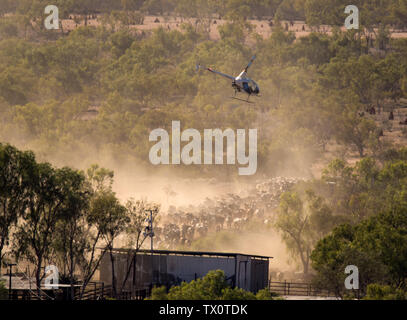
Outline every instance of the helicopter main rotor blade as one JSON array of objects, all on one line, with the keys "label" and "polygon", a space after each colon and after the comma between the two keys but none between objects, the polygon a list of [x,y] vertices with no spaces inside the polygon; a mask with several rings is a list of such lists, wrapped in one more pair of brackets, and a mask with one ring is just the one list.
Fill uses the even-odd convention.
[{"label": "helicopter main rotor blade", "polygon": [[252,64],[255,59],[256,59],[256,55],[254,55],[251,59],[248,64],[244,70],[246,73],[247,71]]},{"label": "helicopter main rotor blade", "polygon": [[227,74],[225,74],[207,67],[203,66],[198,63],[197,65],[196,63],[196,71],[202,70],[206,70],[211,72],[222,76],[229,79],[234,80],[235,80],[235,77],[231,76]]},{"label": "helicopter main rotor blade", "polygon": [[219,75],[229,79],[231,80],[235,80],[235,77],[232,76],[218,71],[214,70],[211,68],[207,68],[205,69],[211,72]]}]

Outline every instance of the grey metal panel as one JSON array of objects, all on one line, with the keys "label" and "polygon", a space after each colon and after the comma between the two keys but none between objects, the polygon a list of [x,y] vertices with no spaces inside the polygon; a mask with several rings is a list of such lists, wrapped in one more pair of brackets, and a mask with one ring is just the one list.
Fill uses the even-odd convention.
[{"label": "grey metal panel", "polygon": [[193,256],[168,256],[167,261],[167,273],[173,275],[178,282],[183,281],[189,282],[197,278],[200,278],[206,275],[209,271],[214,270],[220,269],[225,272],[226,278],[234,275],[234,258],[216,258]]},{"label": "grey metal panel", "polygon": [[268,279],[269,263],[267,260],[251,259],[251,280],[250,287],[247,289],[253,292],[256,292],[268,286]]},{"label": "grey metal panel", "polygon": [[236,260],[237,258],[237,275],[236,280],[237,278],[236,286],[245,290],[249,290],[250,286],[250,257],[243,255],[237,255]]},{"label": "grey metal panel", "polygon": [[100,281],[102,281],[106,283],[111,283],[111,279],[110,272],[111,274],[110,267],[110,261],[107,260],[107,255],[104,255],[102,259],[101,260],[99,267],[99,277]]}]

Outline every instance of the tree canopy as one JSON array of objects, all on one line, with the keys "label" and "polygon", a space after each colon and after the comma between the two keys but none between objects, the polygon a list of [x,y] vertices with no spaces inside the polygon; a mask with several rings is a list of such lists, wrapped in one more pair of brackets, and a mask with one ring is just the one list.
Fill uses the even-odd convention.
[{"label": "tree canopy", "polygon": [[267,288],[259,291],[256,295],[252,293],[236,287],[232,288],[230,284],[227,281],[223,270],[214,270],[208,272],[208,274],[203,277],[188,283],[184,282],[179,286],[174,286],[169,289],[168,293],[166,287],[159,287],[153,288],[150,300],[272,300],[276,295],[269,292]]}]

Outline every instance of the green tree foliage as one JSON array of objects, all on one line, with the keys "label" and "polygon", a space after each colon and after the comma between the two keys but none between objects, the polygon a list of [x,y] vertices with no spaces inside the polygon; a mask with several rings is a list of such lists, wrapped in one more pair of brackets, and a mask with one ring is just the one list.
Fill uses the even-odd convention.
[{"label": "green tree foliage", "polygon": [[65,198],[76,197],[81,190],[77,190],[79,186],[75,183],[74,173],[70,168],[54,169],[49,163],[39,163],[30,168],[28,186],[28,194],[24,200],[26,203],[26,209],[24,213],[22,222],[18,225],[18,229],[16,235],[16,247],[15,252],[17,259],[24,258],[33,263],[35,267],[36,286],[39,294],[40,283],[42,279],[41,269],[45,264],[51,260],[53,236],[57,223],[61,216],[66,201],[73,201]]},{"label": "green tree foliage", "polygon": [[[86,214],[86,218],[87,232],[83,235],[87,241],[86,246],[82,256],[82,263],[80,266],[83,278],[83,284],[81,292],[82,297],[87,285],[91,280],[106,252],[109,252],[112,265],[112,277],[113,293],[116,297],[117,291],[117,282],[115,277],[113,248],[115,239],[124,231],[130,218],[127,215],[126,209],[119,201],[112,189],[113,179],[114,173],[109,169],[101,168],[97,165],[92,165],[86,172],[89,183],[91,192],[91,197],[89,203],[89,209]],[[102,244],[102,252],[98,256],[96,251],[98,244]]]},{"label": "green tree foliage", "polygon": [[124,290],[134,264],[137,258],[137,254],[145,242],[150,237],[146,229],[146,223],[150,218],[150,212],[152,217],[152,218],[154,224],[160,208],[159,205],[140,200],[136,201],[135,199],[131,198],[125,203],[126,213],[128,220],[124,231],[127,237],[127,241],[126,248],[129,248],[126,258],[128,267],[124,277],[123,283],[119,284],[118,290],[121,292]]},{"label": "green tree foliage", "polygon": [[365,297],[364,296],[364,300],[406,300],[407,298],[406,292],[400,289],[395,289],[390,286],[386,285],[373,284],[369,284],[367,287],[367,293]]},{"label": "green tree foliage", "polygon": [[[89,199],[91,195],[90,189],[83,173],[79,173],[67,168],[64,173],[65,179],[69,184],[68,188],[66,192],[66,197],[61,210],[61,215],[56,224],[53,239],[53,246],[55,250],[58,261],[58,265],[62,267],[60,271],[62,277],[68,280],[68,284],[75,285],[78,279],[75,274],[79,267],[86,259],[86,253],[89,249],[89,241],[87,232],[86,215],[89,205]],[[74,290],[72,288],[71,293],[71,299],[73,299]]]},{"label": "green tree foliage", "polygon": [[209,271],[207,275],[201,278],[194,280],[189,283],[184,282],[179,286],[172,286],[167,294],[165,287],[154,288],[152,292],[151,300],[272,300],[273,296],[267,289],[261,290],[256,295],[252,293],[236,287],[232,288],[228,283],[223,270],[216,270],[212,271]]},{"label": "green tree foliage", "polygon": [[[149,6],[149,2],[137,1],[106,2],[94,1],[79,2],[69,1],[63,5],[63,11],[80,13],[82,7],[93,13],[110,8],[112,29],[103,21],[100,28],[89,27],[76,29],[66,36],[60,35],[56,41],[38,42],[36,38],[22,41],[21,24],[8,19],[4,24],[4,40],[0,42],[0,102],[3,118],[1,137],[13,143],[23,141],[29,147],[34,146],[48,156],[60,155],[69,161],[76,153],[81,160],[93,153],[90,140],[96,149],[107,148],[120,151],[120,157],[147,161],[149,131],[153,128],[167,126],[169,120],[177,118],[189,126],[212,127],[214,119],[225,126],[260,127],[265,134],[259,137],[259,169],[275,173],[298,163],[297,158],[304,155],[304,167],[308,167],[326,152],[326,147],[332,140],[358,152],[360,156],[371,155],[380,143],[377,126],[365,113],[372,106],[380,110],[385,102],[391,99],[397,101],[405,93],[406,46],[402,40],[389,40],[385,33],[385,28],[381,28],[385,45],[391,45],[394,49],[383,58],[367,56],[367,47],[354,31],[344,32],[337,30],[330,36],[315,33],[295,41],[294,33],[285,33],[277,23],[270,38],[246,45],[244,40],[253,36],[254,31],[248,19],[233,18],[272,13],[287,6],[300,13],[303,9],[300,1],[231,1],[221,2],[193,1],[183,5],[185,9],[204,8],[196,13],[185,13],[185,17],[196,15],[199,21],[213,20],[211,10],[222,13],[231,20],[218,28],[222,38],[219,42],[207,41],[207,35],[190,24],[181,25],[182,31],[160,29],[142,36],[132,31],[121,16],[130,10],[139,9],[142,5]],[[230,85],[222,79],[193,73],[196,61],[233,74],[245,65],[253,52],[257,52],[258,58],[250,71],[255,74],[266,100],[250,110],[228,100],[225,95]],[[23,16],[32,11],[39,15],[40,1],[33,3],[22,1],[16,5]],[[100,107],[99,117],[85,123],[80,118],[90,105]],[[9,137],[9,131],[18,131],[18,136]],[[176,7],[169,1],[163,1],[168,8]],[[336,1],[334,6],[339,8],[344,3]],[[310,174],[305,169],[299,168],[302,174]]]},{"label": "green tree foliage", "polygon": [[91,218],[99,230],[101,230],[101,236],[105,243],[110,255],[112,270],[112,283],[114,296],[117,296],[117,285],[115,269],[114,267],[115,263],[113,251],[114,247],[114,240],[124,231],[129,219],[126,215],[126,211],[125,207],[121,205],[115,195],[112,191],[104,191],[97,195],[92,202],[92,213]]},{"label": "green tree foliage", "polygon": [[371,283],[389,283],[394,286],[404,286],[404,273],[406,268],[403,262],[405,224],[401,223],[407,205],[406,155],[404,149],[390,150],[383,155],[381,162],[366,157],[351,167],[342,160],[335,160],[323,171],[322,178],[298,184],[292,191],[283,194],[280,201],[280,210],[275,224],[294,259],[302,264],[305,274],[310,270],[316,270],[318,275],[315,281],[319,286],[330,290],[342,297],[344,293],[345,266],[353,264],[364,270],[364,277],[361,281],[365,294],[367,285]]},{"label": "green tree foliage", "polygon": [[[342,225],[336,228],[330,235],[319,241],[311,255],[312,264],[317,273],[315,281],[334,292],[339,296],[344,295],[344,280],[346,276],[343,271],[347,265],[356,265],[359,270],[359,283],[362,295],[366,294],[367,286],[374,283],[390,285],[396,288],[405,289],[405,282],[407,270],[406,259],[406,208],[405,204],[396,209],[379,214],[365,220],[353,227],[349,225]],[[379,291],[371,289],[370,295],[377,295]]]},{"label": "green tree foliage", "polygon": [[[172,119],[180,119],[184,127],[205,128],[259,128],[259,171],[275,173],[291,168],[302,175],[310,175],[309,167],[326,153],[326,146],[335,141],[362,156],[375,155],[381,144],[378,126],[366,113],[372,106],[379,110],[390,100],[398,101],[405,93],[406,45],[402,40],[390,40],[394,49],[383,58],[367,55],[367,47],[353,31],[343,32],[337,30],[330,36],[316,33],[296,40],[293,33],[284,31],[277,23],[270,38],[264,40],[257,37],[249,19],[230,19],[227,23],[219,26],[221,41],[208,41],[204,30],[188,23],[180,24],[180,31],[160,28],[142,35],[129,28],[121,17],[112,11],[109,24],[102,19],[100,27],[80,27],[54,41],[39,42],[29,31],[27,40],[22,39],[23,31],[16,21],[18,32],[17,39],[7,25],[4,39],[0,41],[0,111],[2,115],[0,138],[15,144],[21,142],[50,158],[57,157],[70,164],[91,157],[97,150],[113,152],[123,160],[148,162],[148,135],[151,130],[159,127],[168,128]],[[252,109],[228,99],[229,82],[209,74],[193,73],[194,66],[197,62],[234,75],[241,69],[256,51],[258,60],[249,71],[259,83],[264,97]],[[209,9],[224,10],[224,14],[249,8],[252,13],[257,8],[274,11],[285,2],[241,1],[214,2]],[[97,108],[99,115],[86,122],[82,117],[90,107]],[[142,3],[124,1],[115,9],[141,7]],[[214,20],[209,11],[197,20],[204,21]],[[21,13],[30,11],[31,5],[21,3]],[[95,8],[103,5],[93,1],[90,6]],[[302,7],[295,1],[290,1],[294,7]],[[198,1],[193,1],[196,6],[205,5]],[[247,39],[255,39],[248,47]],[[214,166],[207,173],[217,172]],[[76,6],[75,1],[65,7]],[[10,137],[9,131],[18,133]]]},{"label": "green tree foliage", "polygon": [[309,270],[310,258],[311,252],[316,242],[329,232],[334,224],[335,220],[329,207],[324,203],[323,199],[315,195],[312,191],[308,190],[305,195],[305,202],[298,192],[286,192],[281,196],[280,205],[280,209],[275,226],[282,234],[283,241],[286,243],[287,248],[295,259],[301,262],[304,275],[308,275]]},{"label": "green tree foliage", "polygon": [[5,286],[4,281],[5,280],[1,280],[0,283],[0,300],[7,300],[8,298],[8,291]]},{"label": "green tree foliage", "polygon": [[[259,128],[259,173],[272,174],[289,172],[294,175],[311,176],[310,167],[324,157],[328,147],[337,142],[348,151],[354,151],[361,157],[368,157],[351,167],[341,160],[332,161],[321,179],[313,182],[314,193],[298,191],[285,195],[282,200],[279,224],[289,248],[307,271],[310,251],[318,240],[326,235],[333,226],[345,221],[354,226],[380,212],[388,212],[405,203],[406,157],[404,149],[387,149],[380,136],[380,124],[366,112],[374,108],[381,112],[385,104],[396,103],[407,94],[407,40],[390,38],[389,29],[406,27],[406,0],[356,1],[361,13],[361,30],[342,31],[335,27],[331,35],[316,33],[296,40],[294,32],[285,32],[279,23],[283,20],[305,19],[314,30],[324,24],[342,26],[345,17],[344,8],[348,3],[341,0],[283,0],[263,1],[229,0],[225,1],[121,0],[55,1],[63,18],[73,15],[87,23],[89,16],[98,14],[99,27],[85,26],[69,32],[48,32],[43,26],[45,2],[41,0],[0,1],[0,140],[32,148],[44,158],[58,158],[65,164],[89,159],[98,154],[112,153],[117,161],[130,160],[148,166],[149,132],[157,127],[170,130],[171,120],[178,119],[184,128]],[[21,212],[22,225],[17,228],[21,237],[17,247],[22,255],[32,260],[40,267],[52,256],[65,261],[63,268],[73,282],[75,269],[81,270],[85,284],[91,279],[103,254],[113,247],[114,240],[122,233],[141,234],[140,222],[150,205],[132,202],[123,207],[112,190],[113,172],[93,165],[85,175],[70,169],[57,169],[48,164],[36,163],[32,155],[1,146],[2,182],[0,200],[8,206],[1,211],[2,241],[6,244]],[[251,108],[229,99],[230,82],[192,71],[197,62],[230,74],[240,71],[255,51],[258,58],[249,71],[260,85],[263,97]],[[179,14],[183,21],[177,30],[158,29],[153,31],[135,30],[133,25],[143,22],[144,13],[161,14],[170,12]],[[256,34],[251,17],[275,17],[271,36],[265,40]],[[209,28],[220,16],[228,21],[218,27],[220,41],[208,41]],[[362,265],[368,265],[373,257],[352,249],[343,253],[343,260],[358,255]],[[17,197],[16,189],[28,197],[17,206],[8,200]],[[18,177],[25,174],[27,189],[14,187]],[[23,160],[28,163],[13,176],[8,173]],[[83,115],[97,108],[97,116],[85,120]],[[220,176],[218,169],[212,168],[203,173]],[[138,248],[143,239],[135,238],[134,251]],[[97,255],[95,249],[102,244],[102,255]],[[50,236],[51,231],[61,235],[57,240]],[[242,294],[231,289],[229,296]],[[373,44],[380,54],[372,54]],[[40,232],[44,238],[40,241],[37,236]],[[133,229],[126,225],[129,218]],[[192,173],[199,169],[188,167]]]},{"label": "green tree foliage", "polygon": [[22,152],[9,145],[4,145],[0,144],[0,229],[0,265],[2,265],[3,259],[5,252],[2,250],[10,244],[11,229],[15,227],[19,219],[23,214],[27,207],[26,203],[27,195],[29,188],[29,178],[30,170],[34,164],[34,155],[30,152]]},{"label": "green tree foliage", "polygon": [[[38,295],[40,291],[40,285],[44,275],[42,268],[49,263],[58,265],[62,279],[73,286],[80,279],[82,283],[81,296],[96,271],[105,253],[109,252],[112,262],[114,295],[125,286],[125,283],[118,288],[114,276],[114,257],[113,253],[114,243],[118,236],[125,232],[130,235],[128,244],[138,252],[147,236],[142,234],[148,210],[153,210],[155,219],[159,210],[158,206],[141,201],[130,200],[123,206],[112,190],[114,172],[94,164],[85,173],[66,167],[59,169],[52,166],[48,163],[37,163],[32,152],[22,152],[12,146],[0,144],[0,199],[1,203],[0,228],[0,264],[5,254],[13,255],[18,262],[24,259],[34,265]],[[74,299],[74,289],[70,297]]]},{"label": "green tree foliage", "polygon": [[[353,224],[378,213],[393,210],[404,203],[405,192],[407,183],[406,178],[406,160],[397,158],[404,156],[401,150],[398,155],[394,151],[392,160],[386,160],[382,166],[376,161],[370,158],[363,159],[354,166],[348,166],[343,160],[335,160],[324,170],[319,190],[324,189],[322,193],[330,206],[334,210],[334,214],[343,217],[349,222]],[[385,157],[390,157],[389,152]]]},{"label": "green tree foliage", "polygon": [[[382,23],[386,23],[400,26],[405,26],[406,20],[404,19],[406,11],[406,4],[404,0],[389,0],[381,1],[380,4],[371,1],[357,0],[351,4],[358,6],[359,12],[364,12],[360,15],[361,25],[371,30],[373,26],[377,26]],[[347,15],[344,12],[345,7],[350,4],[348,2],[341,0],[307,0],[303,2],[307,24],[318,26],[325,24],[328,25],[343,25],[344,22]]]},{"label": "green tree foliage", "polygon": [[277,8],[275,15],[276,20],[280,21],[284,19],[292,21],[295,20],[304,20],[304,13],[303,2],[305,1],[297,0],[282,0],[284,1],[279,1],[280,3],[278,7]]},{"label": "green tree foliage", "polygon": [[[116,10],[140,10],[149,14],[160,15],[167,13],[179,14],[186,17],[196,17],[203,13],[208,16],[214,14],[229,18],[240,17],[250,18],[273,17],[280,20],[306,20],[309,25],[318,26],[325,24],[332,25],[343,25],[345,17],[344,9],[349,3],[343,0],[271,0],[267,1],[263,0],[228,0],[224,1],[214,0],[203,1],[199,0],[192,0],[188,2],[176,0],[123,0],[119,1],[111,0],[86,0],[82,1],[76,0],[57,0],[53,2],[61,8],[63,13],[70,12],[83,15],[85,22],[87,15],[103,12],[110,12]],[[368,27],[382,23],[390,23],[400,27],[406,26],[406,5],[405,0],[390,0],[382,1],[378,4],[372,1],[356,0],[352,3],[365,13],[361,18],[362,24]],[[30,1],[26,0],[2,0],[1,5],[2,10],[0,14],[17,11],[21,13],[29,14],[34,17],[39,18],[41,9],[46,5],[43,0]]]}]

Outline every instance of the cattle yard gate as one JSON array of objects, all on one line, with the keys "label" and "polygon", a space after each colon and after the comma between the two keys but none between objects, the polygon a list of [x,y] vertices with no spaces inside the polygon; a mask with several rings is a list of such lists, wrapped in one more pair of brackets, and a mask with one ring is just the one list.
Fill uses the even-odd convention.
[{"label": "cattle yard gate", "polygon": [[269,291],[276,293],[283,296],[310,296],[327,297],[331,297],[336,295],[332,292],[327,291],[329,290],[321,289],[317,288],[310,283],[289,282],[285,281],[281,282],[269,281]]}]

